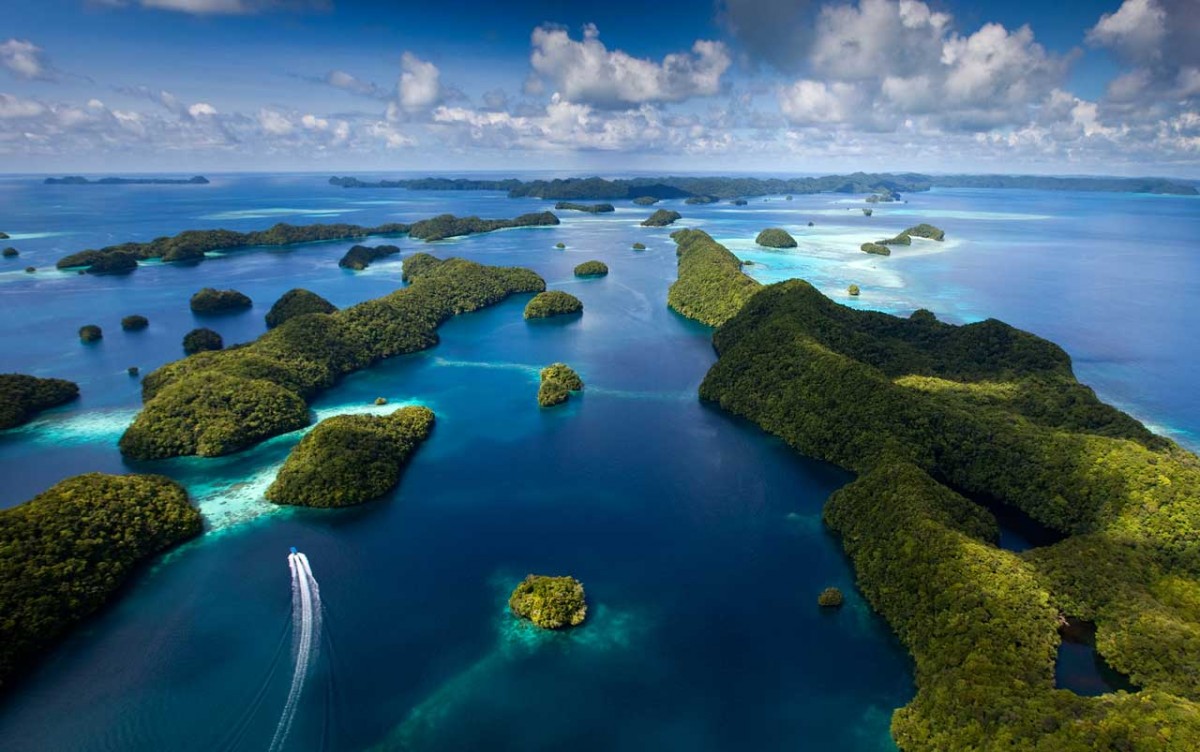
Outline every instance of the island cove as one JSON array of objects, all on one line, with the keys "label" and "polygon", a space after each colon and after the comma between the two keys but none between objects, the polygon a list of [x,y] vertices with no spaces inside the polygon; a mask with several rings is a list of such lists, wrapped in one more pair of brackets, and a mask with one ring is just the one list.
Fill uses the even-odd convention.
[{"label": "island cove", "polygon": [[372,227],[343,224],[318,224],[299,226],[280,223],[265,231],[239,232],[227,230],[190,230],[142,243],[128,243],[76,252],[57,261],[58,269],[81,269],[98,273],[126,272],[136,269],[138,261],[156,259],[166,262],[203,260],[207,252],[257,247],[275,247],[306,243],[362,239],[369,236],[407,236],[429,242],[510,228],[559,225],[559,219],[549,211],[522,215],[512,219],[481,219],[477,217],[458,217],[446,214],[409,224],[393,223]]},{"label": "island cove", "polygon": [[992,175],[927,175],[915,173],[857,173],[818,177],[780,178],[708,177],[687,176],[645,177],[609,180],[598,177],[544,180],[439,178],[364,180],[354,177],[330,177],[329,184],[346,188],[400,188],[414,190],[470,190],[503,191],[513,198],[529,197],[553,200],[630,200],[643,205],[659,199],[735,199],[746,196],[825,193],[872,194],[878,198],[898,193],[927,191],[933,188],[1033,189],[1039,190],[1140,193],[1194,196],[1200,193],[1194,185],[1181,181],[1156,178],[1014,176]]},{"label": "island cove", "polygon": [[[673,234],[679,246],[678,278],[670,293],[670,306],[684,315],[717,326],[713,340],[719,357],[699,388],[701,399],[754,422],[806,455],[831,461],[860,475],[828,500],[823,515],[856,565],[859,587],[916,658],[917,696],[893,716],[892,732],[901,749],[1194,749],[1200,747],[1200,609],[1200,459],[1103,402],[1073,377],[1069,356],[1052,343],[993,320],[962,326],[943,325],[925,310],[906,319],[840,306],[800,279],[763,287],[741,273],[737,257],[700,230],[683,230]],[[1086,697],[1055,687],[1055,659],[1060,625],[1079,618],[1097,625],[1096,650],[1142,691]],[[1018,554],[998,548],[998,522],[981,501],[1010,505],[1063,536],[1062,541]]]}]

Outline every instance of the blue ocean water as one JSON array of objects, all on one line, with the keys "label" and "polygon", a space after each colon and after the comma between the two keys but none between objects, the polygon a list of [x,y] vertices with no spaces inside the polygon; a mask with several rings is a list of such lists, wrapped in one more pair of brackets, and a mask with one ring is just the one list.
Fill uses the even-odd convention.
[{"label": "blue ocean water", "polygon": [[[799,456],[753,427],[698,403],[695,390],[714,359],[707,329],[671,313],[664,303],[676,266],[669,230],[638,227],[649,210],[625,205],[609,216],[562,213],[559,227],[515,230],[432,244],[401,239],[402,255],[355,274],[335,266],[350,242],[236,252],[192,266],[149,264],[129,276],[97,278],[52,270],[66,252],[197,228],[260,229],[278,221],[376,224],[448,213],[501,217],[547,208],[546,202],[487,193],[339,189],[317,175],[215,176],[210,186],[47,187],[30,178],[0,179],[0,224],[22,256],[0,262],[0,369],[75,379],[82,399],[0,436],[5,507],[20,503],[64,477],[91,470],[163,472],[186,484],[204,513],[210,531],[155,563],[109,608],[75,632],[0,705],[0,748],[7,750],[264,749],[272,738],[291,682],[289,546],[306,552],[320,587],[324,618],[320,650],[287,749],[663,749],[667,750],[890,749],[889,714],[912,697],[912,663],[884,624],[854,591],[852,569],[820,519],[821,504],[849,475]],[[1077,373],[1107,398],[1191,447],[1200,428],[1195,337],[1200,311],[1200,264],[1188,241],[1200,235],[1200,201],[1184,198],[1008,191],[944,191],[908,195],[909,204],[878,205],[869,219],[854,198],[823,195],[753,199],[747,207],[663,202],[749,260],[748,271],[766,282],[800,275],[848,304],[902,313],[925,306],[951,322],[995,316],[1056,340],[1075,356]],[[418,402],[437,412],[438,424],[392,496],[350,511],[279,510],[260,494],[302,432],[283,436],[232,457],[129,464],[114,445],[141,403],[131,364],[146,372],[180,356],[180,338],[195,325],[212,326],[231,344],[258,336],[269,304],[292,286],[310,288],[343,307],[400,287],[400,259],[417,250],[532,268],[585,302],[584,316],[565,323],[523,321],[524,297],[448,322],[437,347],[351,376],[314,402],[317,416]],[[549,636],[523,628],[506,614],[506,593],[528,572],[575,575],[586,585],[592,610],[583,628]],[[555,360],[572,364],[588,384],[582,397],[550,412],[536,408],[537,369]],[[214,319],[193,317],[186,299],[204,285],[242,290],[256,301],[251,312]],[[887,258],[865,257],[857,246],[925,220],[948,230],[945,243],[920,242]],[[785,253],[754,247],[754,234],[776,224],[793,231],[801,246]],[[823,614],[815,595],[830,584],[847,592],[847,607]],[[590,257],[610,265],[606,278],[576,280],[570,269]],[[75,331],[88,322],[104,327],[103,342],[82,346]],[[118,321],[132,312],[151,318],[147,331],[125,334]],[[857,300],[844,295],[850,282],[864,290]]]}]

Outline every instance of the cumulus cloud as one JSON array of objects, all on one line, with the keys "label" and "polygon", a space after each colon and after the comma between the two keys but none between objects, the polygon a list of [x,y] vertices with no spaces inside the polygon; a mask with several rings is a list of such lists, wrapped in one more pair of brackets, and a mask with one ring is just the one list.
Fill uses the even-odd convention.
[{"label": "cumulus cloud", "polygon": [[390,95],[371,82],[364,81],[347,72],[340,70],[331,70],[322,81],[329,85],[358,95],[376,98],[386,98]]},{"label": "cumulus cloud", "polygon": [[438,102],[442,95],[439,70],[433,63],[422,60],[410,52],[402,54],[401,65],[402,72],[397,87],[399,104],[402,109],[410,113],[426,110]]},{"label": "cumulus cloud", "polygon": [[1110,111],[1124,113],[1127,117],[1162,118],[1195,111],[1200,104],[1200,11],[1194,0],[1125,0],[1115,13],[1103,15],[1088,32],[1087,40],[1092,46],[1110,49],[1119,59],[1132,67],[1109,83],[1106,105]]},{"label": "cumulus cloud", "polygon": [[804,62],[810,35],[810,11],[812,4],[807,0],[724,0],[719,6],[718,19],[741,46],[750,60],[762,60],[784,72],[797,72]]},{"label": "cumulus cloud", "polygon": [[58,76],[56,71],[46,58],[42,49],[30,41],[11,38],[0,44],[0,65],[9,71],[14,77],[31,80],[55,80]]},{"label": "cumulus cloud", "polygon": [[1161,46],[1167,34],[1167,14],[1157,0],[1126,0],[1115,13],[1103,15],[1097,23],[1087,34],[1087,40],[1092,44],[1116,49],[1134,60],[1158,59],[1162,52]]},{"label": "cumulus cloud", "polygon": [[731,65],[731,60],[723,42],[699,40],[694,43],[690,52],[668,54],[660,63],[632,56],[620,50],[610,50],[599,40],[599,31],[595,25],[589,24],[584,27],[582,40],[573,40],[565,29],[548,26],[535,28],[531,36],[532,51],[530,61],[533,71],[566,101],[608,108],[628,107],[645,103],[682,101],[693,97],[714,95],[720,91],[721,77]]}]

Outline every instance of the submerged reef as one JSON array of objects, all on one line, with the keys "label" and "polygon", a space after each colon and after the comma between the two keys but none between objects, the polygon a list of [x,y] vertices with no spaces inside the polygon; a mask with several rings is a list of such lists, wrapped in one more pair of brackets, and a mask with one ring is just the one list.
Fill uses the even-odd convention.
[{"label": "submerged reef", "polygon": [[23,504],[0,511],[0,690],[8,687],[19,671],[29,666],[76,623],[99,609],[118,591],[138,565],[150,557],[201,532],[201,514],[190,504],[185,489],[170,478],[154,475],[112,475],[88,473],[64,480]]},{"label": "submerged reef", "polygon": [[73,382],[54,378],[41,378],[23,374],[0,374],[0,430],[16,427],[31,420],[40,411],[64,404],[77,398],[79,394],[79,386]]},{"label": "submerged reef", "polygon": [[513,591],[509,600],[510,610],[517,616],[543,629],[559,629],[582,624],[586,617],[587,608],[584,588],[578,580],[569,576],[556,577],[530,574]]},{"label": "submerged reef", "polygon": [[582,302],[571,294],[559,291],[546,291],[536,295],[529,301],[524,310],[524,319],[533,319],[580,313],[583,309]]},{"label": "submerged reef", "polygon": [[384,495],[398,484],[402,471],[417,448],[430,434],[435,420],[434,412],[424,407],[402,407],[387,416],[363,415],[339,415],[323,420],[297,444],[265,494],[267,499],[277,504],[327,508],[344,507],[363,503]]}]

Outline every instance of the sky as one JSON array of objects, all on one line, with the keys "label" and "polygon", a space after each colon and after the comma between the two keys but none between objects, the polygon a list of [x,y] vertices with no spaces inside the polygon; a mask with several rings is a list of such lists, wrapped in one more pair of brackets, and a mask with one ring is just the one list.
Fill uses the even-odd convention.
[{"label": "sky", "polygon": [[856,171],[1158,175],[1200,179],[1200,0],[706,0],[642,2],[511,2],[323,0],[5,0],[0,25],[0,172],[78,173],[272,171],[399,173],[441,171],[694,172],[811,174]]}]

